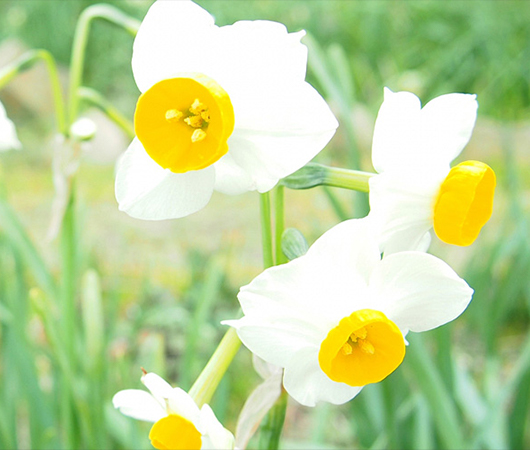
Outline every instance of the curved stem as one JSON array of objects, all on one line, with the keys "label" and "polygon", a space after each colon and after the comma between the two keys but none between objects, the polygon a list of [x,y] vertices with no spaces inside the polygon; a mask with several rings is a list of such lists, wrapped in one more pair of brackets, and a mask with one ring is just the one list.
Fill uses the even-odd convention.
[{"label": "curved stem", "polygon": [[43,49],[29,50],[0,71],[0,90],[15,77],[19,74],[31,68],[36,62],[40,61],[44,62],[48,71],[53,95],[55,110],[57,125],[58,129],[62,134],[66,134],[67,130],[66,120],[63,96],[56,63],[54,58],[49,51]]},{"label": "curved stem", "polygon": [[81,14],[76,29],[73,45],[70,72],[69,97],[69,124],[74,122],[78,113],[79,101],[78,90],[81,84],[86,48],[91,24],[93,20],[98,18],[103,19],[123,28],[135,37],[141,22],[129,16],[112,6],[107,4],[97,4],[87,7]]},{"label": "curved stem", "polygon": [[79,99],[95,106],[103,112],[125,132],[130,139],[134,139],[135,135],[133,124],[116,108],[101,94],[95,90],[87,87],[80,87],[78,90],[78,95]]}]

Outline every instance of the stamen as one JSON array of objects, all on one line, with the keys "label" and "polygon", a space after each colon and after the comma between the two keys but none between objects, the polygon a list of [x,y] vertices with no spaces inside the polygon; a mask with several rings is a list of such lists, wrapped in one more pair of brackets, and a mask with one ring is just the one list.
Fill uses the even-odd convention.
[{"label": "stamen", "polygon": [[359,339],[366,339],[367,335],[367,331],[365,327],[362,328],[353,332],[351,336],[352,340],[355,338],[354,342],[356,342],[358,338]]},{"label": "stamen", "polygon": [[198,128],[202,127],[203,123],[203,118],[202,120],[201,116],[190,116],[184,119],[185,124],[186,123],[190,126],[194,128]]},{"label": "stamen", "polygon": [[372,355],[375,353],[375,349],[373,345],[368,341],[367,340],[359,339],[358,342],[359,347],[362,352],[367,354]]},{"label": "stamen", "polygon": [[193,103],[189,109],[190,112],[195,115],[200,115],[202,112],[207,111],[207,107],[197,99],[195,99]]},{"label": "stamen", "polygon": [[341,351],[342,351],[343,354],[347,356],[348,355],[352,354],[353,350],[353,348],[347,341],[342,347]]},{"label": "stamen", "polygon": [[165,116],[166,120],[170,122],[175,122],[179,120],[183,117],[183,113],[182,112],[175,109],[170,109],[166,111]]},{"label": "stamen", "polygon": [[199,128],[193,132],[193,133],[191,137],[191,141],[194,143],[198,142],[206,138],[206,132]]}]

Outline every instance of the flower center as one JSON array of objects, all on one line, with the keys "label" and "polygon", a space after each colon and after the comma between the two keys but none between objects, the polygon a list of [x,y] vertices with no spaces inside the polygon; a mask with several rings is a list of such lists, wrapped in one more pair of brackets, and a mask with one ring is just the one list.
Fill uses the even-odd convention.
[{"label": "flower center", "polygon": [[156,422],[151,429],[149,436],[152,444],[156,449],[163,450],[187,450],[200,449],[202,445],[202,439],[201,435],[194,425],[186,419],[178,415],[171,414]]},{"label": "flower center", "polygon": [[496,183],[495,173],[488,165],[477,161],[465,161],[452,168],[442,184],[436,199],[434,210],[434,229],[438,237],[443,241],[450,244],[465,246],[472,244],[477,237],[481,229],[489,219],[492,213],[494,191]]},{"label": "flower center", "polygon": [[341,320],[337,326],[331,330],[321,344],[319,354],[319,364],[324,373],[333,381],[342,382],[352,386],[363,386],[370,383],[379,382],[395,370],[401,363],[405,354],[405,345],[403,336],[399,328],[380,311],[364,309],[355,312]]},{"label": "flower center", "polygon": [[192,170],[199,170],[209,166],[221,158],[228,150],[227,141],[233,131],[235,119],[232,104],[226,91],[212,79],[202,74],[185,74],[187,76],[162,80],[141,95],[137,104],[134,121],[136,135],[151,158],[163,168],[167,168],[176,173],[182,173]]}]

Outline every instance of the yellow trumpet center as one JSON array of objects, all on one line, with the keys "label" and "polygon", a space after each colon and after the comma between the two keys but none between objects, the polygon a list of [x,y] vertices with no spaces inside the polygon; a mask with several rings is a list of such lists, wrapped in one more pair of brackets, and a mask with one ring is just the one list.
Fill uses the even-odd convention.
[{"label": "yellow trumpet center", "polygon": [[403,336],[399,328],[380,311],[364,309],[355,312],[341,320],[337,326],[331,330],[321,344],[319,354],[319,364],[324,373],[333,381],[342,382],[352,386],[360,386],[381,381],[396,369],[401,363],[405,354],[405,345]]},{"label": "yellow trumpet center", "polygon": [[150,157],[162,167],[167,168],[176,173],[182,173],[192,170],[200,170],[216,162],[228,151],[227,141],[233,131],[235,122],[233,109],[229,96],[223,88],[212,79],[202,74],[185,74],[187,76],[162,80],[141,95],[137,104],[134,121],[135,133]]},{"label": "yellow trumpet center", "polygon": [[151,429],[149,436],[151,443],[156,449],[163,450],[189,450],[200,449],[202,445],[202,439],[201,435],[194,425],[186,419],[178,415],[171,414],[156,422]]},{"label": "yellow trumpet center", "polygon": [[492,212],[494,192],[496,181],[495,172],[487,165],[478,161],[465,161],[452,168],[442,184],[436,199],[434,210],[434,229],[438,237],[446,243],[463,246],[468,246],[474,242],[482,228],[491,216]]}]

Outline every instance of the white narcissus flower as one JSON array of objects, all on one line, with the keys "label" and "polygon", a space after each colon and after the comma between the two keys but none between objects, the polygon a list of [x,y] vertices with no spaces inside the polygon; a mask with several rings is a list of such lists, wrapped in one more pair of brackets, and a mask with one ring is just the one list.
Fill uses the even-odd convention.
[{"label": "white narcissus flower", "polygon": [[206,404],[199,408],[189,394],[179,388],[172,388],[165,380],[153,373],[145,373],[142,377],[142,381],[151,393],[142,390],[130,389],[118,392],[113,398],[114,407],[124,414],[133,418],[154,423],[149,435],[152,445],[158,449],[184,449],[188,450],[197,449],[234,449],[234,436],[220,424],[210,407]]},{"label": "white narcissus flower", "polygon": [[2,103],[0,101],[0,151],[4,151],[21,148],[21,144],[17,137],[16,131],[15,127],[13,123],[7,116],[6,111]]},{"label": "white narcissus flower", "polygon": [[418,249],[425,241],[425,236],[433,226],[438,237],[444,242],[457,245],[470,245],[477,237],[482,227],[491,216],[495,183],[495,175],[492,169],[484,163],[476,161],[465,161],[450,169],[450,162],[457,157],[470,139],[475,122],[478,105],[474,94],[446,94],[433,99],[422,108],[419,98],[408,92],[393,92],[385,87],[384,100],[377,117],[373,138],[372,159],[373,165],[378,174],[370,179],[370,213],[378,230],[381,242],[381,250],[388,254],[398,251]]},{"label": "white narcissus flower", "polygon": [[305,255],[286,264],[267,269],[241,290],[238,296],[245,317],[224,323],[235,327],[242,342],[260,358],[284,368],[284,387],[295,400],[306,406],[314,406],[319,400],[341,405],[357,395],[364,385],[381,381],[398,367],[404,358],[406,343],[404,337],[408,331],[419,332],[435,328],[454,319],[464,311],[471,299],[473,291],[446,263],[431,255],[421,252],[400,252],[381,258],[378,243],[373,233],[373,225],[369,218],[345,221],[330,230],[314,243]]},{"label": "white narcissus flower", "polygon": [[137,218],[156,220],[182,217],[202,209],[208,202],[214,190],[231,195],[253,190],[266,193],[280,180],[305,165],[328,143],[338,125],[327,104],[314,88],[306,82],[307,49],[300,41],[305,32],[288,33],[283,24],[267,21],[240,21],[228,26],[218,27],[209,13],[189,0],[173,1],[158,0],[151,7],[141,25],[134,43],[132,65],[134,77],[141,93],[135,112],[135,138],[118,164],[116,183],[116,195],[120,209]]}]

